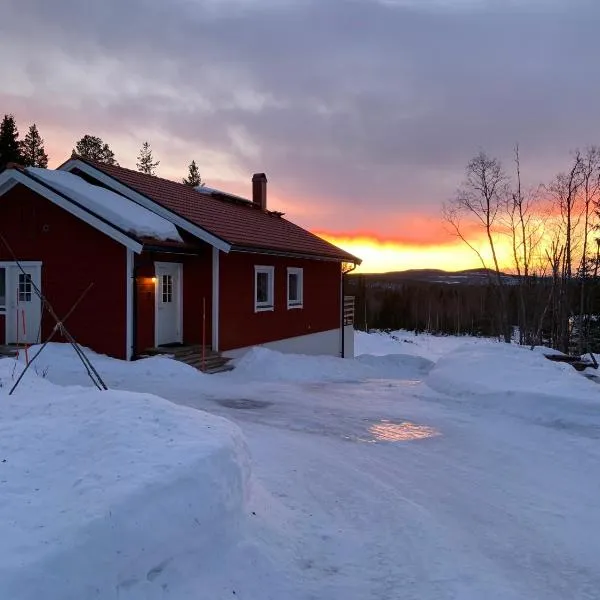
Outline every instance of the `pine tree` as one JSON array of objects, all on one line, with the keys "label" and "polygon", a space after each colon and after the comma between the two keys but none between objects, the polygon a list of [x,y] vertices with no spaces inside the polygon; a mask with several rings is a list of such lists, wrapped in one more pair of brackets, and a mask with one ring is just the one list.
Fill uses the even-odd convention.
[{"label": "pine tree", "polygon": [[78,141],[75,148],[72,153],[74,155],[78,155],[85,159],[91,160],[110,165],[114,165],[118,166],[118,162],[114,159],[114,154],[106,142],[105,144],[102,139],[96,136],[92,136],[86,134]]},{"label": "pine tree", "polygon": [[10,162],[23,163],[23,158],[21,155],[20,145],[18,139],[19,135],[15,119],[12,114],[6,114],[0,124],[0,170],[3,170]]},{"label": "pine tree", "polygon": [[193,159],[188,168],[188,177],[183,179],[182,182],[186,185],[192,187],[196,187],[203,186],[204,184],[201,179],[200,173],[198,167]]},{"label": "pine tree", "polygon": [[48,157],[44,148],[44,141],[41,137],[35,123],[30,126],[30,127],[26,136],[20,145],[20,149],[24,165],[34,167],[47,168],[48,162]]},{"label": "pine tree", "polygon": [[146,140],[143,144],[141,148],[140,153],[138,156],[137,168],[140,172],[151,175],[156,175],[156,167],[161,163],[158,161],[154,162],[152,152],[149,144]]}]

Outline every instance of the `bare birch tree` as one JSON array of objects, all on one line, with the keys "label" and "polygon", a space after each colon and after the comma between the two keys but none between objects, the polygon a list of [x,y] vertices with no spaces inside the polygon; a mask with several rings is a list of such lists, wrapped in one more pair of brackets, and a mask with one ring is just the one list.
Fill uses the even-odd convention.
[{"label": "bare birch tree", "polygon": [[[481,151],[466,166],[466,178],[455,197],[444,205],[443,212],[444,219],[451,229],[478,257],[484,269],[488,269],[490,280],[497,286],[500,296],[499,330],[505,342],[509,343],[511,338],[506,295],[498,258],[495,236],[498,232],[501,211],[505,205],[508,188],[508,179],[499,160],[488,156],[485,152]],[[493,262],[493,278],[481,252],[467,238],[464,228],[465,223],[474,224],[484,233]]]}]

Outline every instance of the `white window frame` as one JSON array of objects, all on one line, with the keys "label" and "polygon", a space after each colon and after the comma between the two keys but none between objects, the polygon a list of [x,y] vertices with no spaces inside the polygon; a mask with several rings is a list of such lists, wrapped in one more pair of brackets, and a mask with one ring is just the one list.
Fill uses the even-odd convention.
[{"label": "white window frame", "polygon": [[[303,268],[291,267],[287,267],[287,306],[288,310],[293,309],[299,309],[303,308]],[[296,275],[298,278],[298,290],[299,298],[296,300],[290,300],[290,275]]]},{"label": "white window frame", "polygon": [[[18,264],[25,268],[36,267],[42,268],[42,261],[21,261],[18,263],[15,261],[0,261],[0,268],[4,269],[5,277],[5,291],[6,297],[4,306],[0,306],[0,315],[4,315],[8,314],[8,302],[13,290],[9,290],[9,269],[12,267],[18,267]],[[41,281],[33,282],[41,289]]]},{"label": "white window frame", "polygon": [[[274,274],[275,266],[255,265],[254,288],[254,298],[255,312],[274,311]],[[268,277],[268,298],[266,302],[258,302],[257,296],[258,290],[258,273],[266,273]]]}]

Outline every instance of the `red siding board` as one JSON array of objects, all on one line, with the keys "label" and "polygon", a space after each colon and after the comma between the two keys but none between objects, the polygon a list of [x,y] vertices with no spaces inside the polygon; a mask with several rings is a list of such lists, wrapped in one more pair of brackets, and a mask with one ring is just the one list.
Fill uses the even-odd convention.
[{"label": "red siding board", "polygon": [[[20,260],[42,261],[42,291],[60,318],[65,315],[91,282],[92,287],[66,322],[67,328],[79,343],[96,351],[125,359],[126,331],[126,248],[22,185],[17,185],[0,198],[0,225],[2,233]],[[45,310],[42,319],[42,338],[49,336],[55,323]],[[8,250],[0,243],[0,260],[8,261],[14,260]],[[54,341],[66,341],[57,335]]]},{"label": "red siding board", "polygon": [[[340,327],[340,285],[341,269],[339,263],[304,259],[291,259],[255,254],[236,253],[220,254],[220,316],[219,325],[220,349],[225,351],[278,340],[336,329]],[[274,294],[275,304],[274,310],[256,313],[254,309],[254,265],[275,266]],[[303,308],[287,310],[287,267],[303,267]]]}]

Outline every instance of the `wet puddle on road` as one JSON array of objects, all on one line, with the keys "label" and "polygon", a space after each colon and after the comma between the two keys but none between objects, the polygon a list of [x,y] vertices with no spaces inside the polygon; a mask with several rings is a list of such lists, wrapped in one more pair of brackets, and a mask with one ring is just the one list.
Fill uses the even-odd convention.
[{"label": "wet puddle on road", "polygon": [[407,421],[395,423],[387,420],[382,420],[381,422],[374,424],[369,428],[369,432],[373,437],[372,441],[398,442],[403,441],[411,441],[441,436],[441,432],[434,428],[423,425],[412,423]]},{"label": "wet puddle on road", "polygon": [[238,398],[240,399],[220,399],[216,400],[217,403],[227,408],[242,410],[251,410],[264,408],[269,406],[273,404],[273,402],[250,399]]},{"label": "wet puddle on road", "polygon": [[438,437],[442,435],[440,431],[432,427],[407,421],[399,421],[395,422],[387,420],[381,420],[370,425],[367,430],[367,436],[344,436],[346,440],[362,443],[403,442],[420,440]]}]

